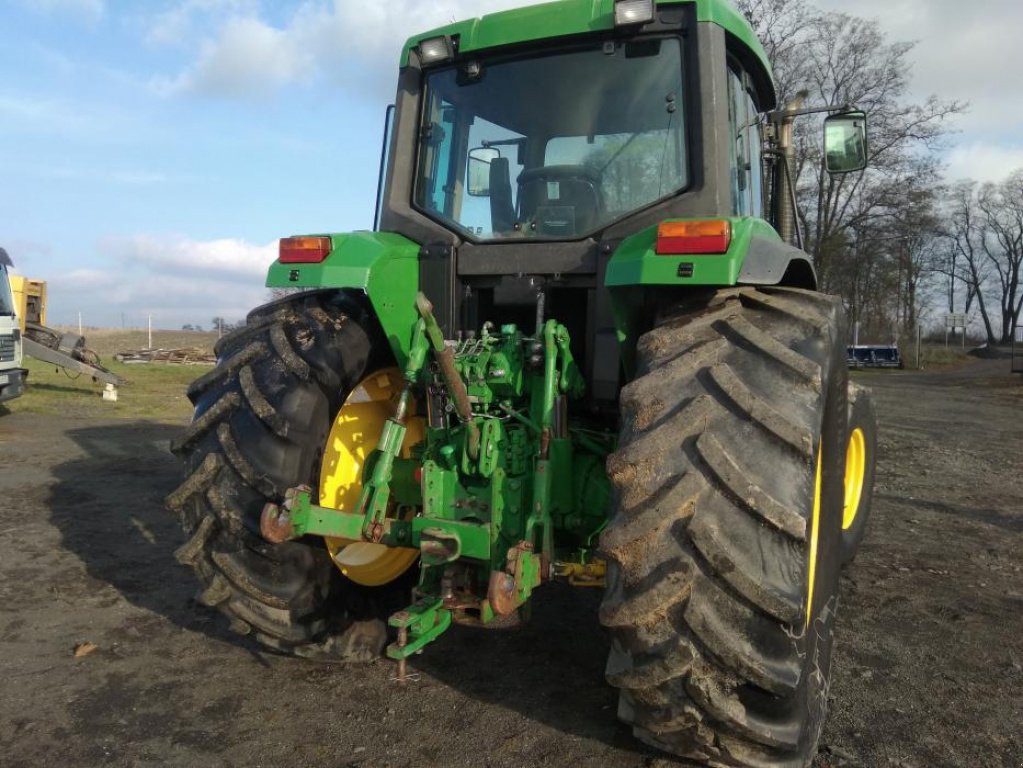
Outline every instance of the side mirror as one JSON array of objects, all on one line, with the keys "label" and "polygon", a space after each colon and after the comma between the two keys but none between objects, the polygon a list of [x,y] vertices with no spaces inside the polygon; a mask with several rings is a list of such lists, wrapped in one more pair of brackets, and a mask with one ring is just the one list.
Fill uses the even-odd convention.
[{"label": "side mirror", "polygon": [[867,123],[866,112],[854,111],[829,116],[824,123],[825,168],[830,174],[841,174],[863,170],[867,164]]},{"label": "side mirror", "polygon": [[470,196],[481,197],[488,197],[490,193],[490,172],[491,162],[501,156],[500,151],[494,148],[480,147],[470,150],[468,157],[466,191]]}]

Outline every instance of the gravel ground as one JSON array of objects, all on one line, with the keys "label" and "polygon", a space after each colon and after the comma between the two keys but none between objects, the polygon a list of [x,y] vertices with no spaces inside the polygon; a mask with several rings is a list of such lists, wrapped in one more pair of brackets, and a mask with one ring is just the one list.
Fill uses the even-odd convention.
[{"label": "gravel ground", "polygon": [[[178,479],[178,467],[166,448],[180,426],[6,413],[0,406],[0,758],[3,766],[461,766],[678,765],[636,743],[615,721],[615,695],[602,680],[607,641],[596,621],[597,594],[549,586],[536,595],[533,621],[522,629],[486,631],[455,628],[413,662],[420,678],[402,689],[391,680],[395,669],[384,660],[367,666],[325,665],[273,655],[228,632],[224,619],[193,604],[193,577],[171,557],[183,538],[161,501]],[[873,518],[860,554],[844,576],[831,709],[816,766],[1020,768],[1023,764],[1023,383],[1002,359],[941,373],[877,373],[856,376],[875,391],[881,424],[880,455]],[[72,649],[84,642],[96,648],[76,657]]]}]

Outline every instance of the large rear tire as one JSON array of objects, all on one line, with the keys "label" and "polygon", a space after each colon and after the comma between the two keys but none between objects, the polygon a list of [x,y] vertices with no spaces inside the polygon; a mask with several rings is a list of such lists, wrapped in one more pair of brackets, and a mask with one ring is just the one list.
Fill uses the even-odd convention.
[{"label": "large rear tire", "polygon": [[253,635],[266,646],[303,656],[331,660],[370,660],[378,657],[387,638],[383,619],[391,608],[409,597],[406,589],[395,595],[397,584],[369,589],[347,580],[333,564],[322,539],[316,537],[274,545],[264,541],[259,532],[260,513],[268,500],[279,504],[286,489],[302,484],[317,488],[323,450],[333,419],[350,391],[370,373],[394,363],[376,320],[342,292],[308,292],[258,308],[249,314],[246,326],[227,335],[217,343],[218,367],[196,380],[187,391],[195,407],[192,424],[172,448],[184,461],[186,479],[167,499],[167,505],[178,514],[189,539],[177,552],[178,561],[193,567],[202,585],[197,601],[225,612],[237,632]]},{"label": "large rear tire", "polygon": [[847,381],[842,310],[838,299],[802,290],[736,288],[709,293],[676,308],[638,342],[638,376],[621,391],[622,429],[618,449],[607,461],[616,493],[616,509],[600,543],[611,564],[600,617],[613,636],[606,676],[620,691],[619,715],[641,740],[671,753],[715,766],[807,766],[812,761],[826,713],[840,558]]}]

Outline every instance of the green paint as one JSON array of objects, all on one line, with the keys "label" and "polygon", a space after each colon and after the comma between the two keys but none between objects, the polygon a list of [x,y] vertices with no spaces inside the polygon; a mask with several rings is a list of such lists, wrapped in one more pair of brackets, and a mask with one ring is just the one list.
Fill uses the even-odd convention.
[{"label": "green paint", "polygon": [[[736,283],[753,237],[758,236],[779,240],[779,236],[772,226],[763,219],[751,217],[725,217],[732,223],[732,237],[729,249],[725,254],[670,256],[655,253],[657,226],[649,227],[623,240],[608,263],[604,285],[610,288],[635,285],[712,286],[728,286]],[[683,264],[692,265],[692,277],[680,277],[680,268]]]},{"label": "green paint", "polygon": [[[558,0],[553,2],[500,12],[458,22],[415,35],[406,42],[401,59],[402,67],[407,63],[409,53],[420,41],[441,35],[458,36],[460,54],[519,43],[614,29],[613,0]],[[718,25],[734,36],[753,52],[770,77],[771,69],[766,53],[744,17],[726,0],[695,0],[697,20]],[[664,6],[693,0],[661,0],[658,5]]]},{"label": "green paint", "polygon": [[[492,554],[490,526],[437,518],[418,517],[411,520],[386,519],[382,525],[380,544],[395,547],[419,548],[425,539],[437,538],[437,532],[457,540],[460,555],[489,562]],[[309,491],[298,491],[293,496],[289,511],[295,537],[309,535],[363,541],[366,518],[363,514],[345,512],[312,504]]]},{"label": "green paint", "polygon": [[283,264],[277,261],[270,267],[266,283],[267,287],[352,288],[366,293],[381,324],[399,366],[404,366],[409,351],[410,333],[417,319],[415,300],[419,281],[418,244],[394,233],[360,231],[351,233],[331,234],[332,252],[321,264]]},{"label": "green paint", "polygon": [[[395,658],[430,641],[459,614],[443,608],[443,580],[452,564],[475,573],[466,584],[487,585],[496,571],[514,588],[508,593],[517,608],[549,577],[543,565],[559,559],[582,560],[606,519],[611,494],[603,466],[615,440],[601,433],[563,435],[554,414],[562,396],[575,401],[584,394],[584,383],[571,354],[568,330],[554,320],[547,320],[538,337],[528,337],[511,324],[495,332],[491,326],[447,351],[432,325],[429,307],[420,301],[421,318],[415,323],[404,373],[406,386],[363,471],[364,484],[357,507],[347,512],[313,505],[309,488],[289,489],[285,503],[295,538],[309,534],[342,539],[375,541],[387,546],[420,549],[420,602],[393,617],[392,625],[408,629],[409,643],[388,652]],[[398,458],[405,433],[401,415],[415,390],[430,398],[434,419],[423,442],[413,447],[414,460]],[[426,366],[427,349],[436,357],[452,353],[457,386],[443,380],[435,366]],[[471,412],[466,422],[446,407],[461,386],[467,390]],[[486,622],[494,617],[485,592],[476,595],[478,618]],[[399,518],[391,514],[393,499],[420,509],[418,515]],[[472,433],[478,434],[476,456],[468,450]],[[416,467],[423,473],[416,484]],[[542,364],[530,362],[539,354]]]},{"label": "green paint", "polygon": [[388,623],[393,627],[407,632],[407,641],[403,644],[397,642],[389,645],[386,651],[388,657],[397,660],[406,659],[419,651],[426,645],[436,639],[450,626],[452,619],[451,613],[443,607],[443,603],[438,599],[423,598],[408,608],[391,616]]},{"label": "green paint", "polygon": [[[630,381],[635,374],[635,346],[644,327],[645,286],[672,286],[682,289],[694,286],[712,286],[719,287],[735,285],[754,236],[780,241],[777,231],[765,220],[753,217],[714,217],[728,219],[732,225],[732,237],[728,251],[723,254],[673,256],[657,254],[655,249],[657,225],[647,228],[623,240],[609,261],[604,284],[610,289],[612,306],[625,380]],[[680,277],[681,265],[691,265],[691,277]],[[687,266],[684,274],[690,274]]]}]

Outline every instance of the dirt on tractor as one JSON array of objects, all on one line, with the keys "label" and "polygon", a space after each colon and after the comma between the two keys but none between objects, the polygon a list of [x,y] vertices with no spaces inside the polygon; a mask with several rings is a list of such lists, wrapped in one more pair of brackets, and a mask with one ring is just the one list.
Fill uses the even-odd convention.
[{"label": "dirt on tractor", "polygon": [[[516,628],[483,631],[457,626],[410,663],[416,679],[397,685],[394,664],[382,659],[368,666],[332,664],[279,656],[230,631],[223,616],[194,606],[195,576],[172,557],[184,536],[162,501],[181,479],[179,465],[167,449],[186,424],[0,409],[0,754],[6,768],[49,766],[456,766],[681,765],[635,741],[615,717],[617,692],[603,681],[609,641],[597,621],[598,592],[546,585],[534,596],[532,621]],[[1011,375],[1006,360],[981,360],[951,371],[858,373],[853,380],[873,388],[881,429],[873,516],[862,549],[843,577],[830,712],[815,766],[1020,768],[1023,759],[1023,472],[1023,377]]]}]

